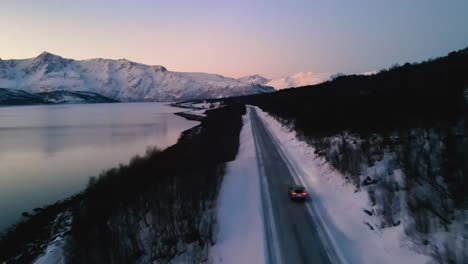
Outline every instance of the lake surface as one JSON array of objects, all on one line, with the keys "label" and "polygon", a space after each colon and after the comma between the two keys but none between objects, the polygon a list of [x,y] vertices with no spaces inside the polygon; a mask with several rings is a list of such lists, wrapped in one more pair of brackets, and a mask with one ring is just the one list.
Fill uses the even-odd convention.
[{"label": "lake surface", "polygon": [[0,232],[20,218],[21,213],[55,202],[78,192],[85,187],[90,176],[95,176],[104,170],[129,161],[135,154],[144,154],[148,147],[165,148],[176,143],[181,132],[199,124],[172,114],[182,109],[167,106],[161,103],[118,103],[116,104],[98,104],[0,107]]}]

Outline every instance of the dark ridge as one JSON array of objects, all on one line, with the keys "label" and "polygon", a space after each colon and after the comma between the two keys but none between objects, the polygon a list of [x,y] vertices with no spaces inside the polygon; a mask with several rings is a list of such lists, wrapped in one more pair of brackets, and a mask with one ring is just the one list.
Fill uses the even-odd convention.
[{"label": "dark ridge", "polygon": [[67,97],[83,100],[83,103],[111,103],[118,102],[120,101],[95,93],[91,92],[79,91],[72,91],[60,90],[48,92],[34,93],[36,94],[29,93],[22,90],[12,89],[8,89],[0,88],[0,106],[2,105],[6,106],[11,105],[27,105],[48,104],[75,103],[72,101],[67,101],[66,98]]},{"label": "dark ridge", "polygon": [[110,103],[119,102],[119,101],[96,93],[83,91],[74,91],[60,90],[56,90],[58,91],[43,92],[35,94],[40,97],[45,101],[51,103],[62,100],[63,97],[67,96],[77,98],[85,101],[85,103]]},{"label": "dark ridge", "polygon": [[26,105],[45,104],[46,102],[39,96],[32,94],[26,92],[21,90],[10,89],[0,88],[0,106],[5,105]]},{"label": "dark ridge", "polygon": [[[459,51],[453,52],[444,57],[429,60],[419,63],[407,63],[401,66],[396,65],[369,76],[360,75],[340,76],[331,81],[315,85],[282,90],[277,92],[231,98],[226,101],[235,101],[259,106],[263,109],[277,116],[294,122],[295,127],[307,133],[317,133],[332,134],[346,129],[375,130],[383,130],[394,127],[431,126],[435,121],[444,123],[451,122],[458,116],[466,110],[466,100],[463,95],[468,86],[468,48]],[[215,99],[211,101],[220,101]]]}]

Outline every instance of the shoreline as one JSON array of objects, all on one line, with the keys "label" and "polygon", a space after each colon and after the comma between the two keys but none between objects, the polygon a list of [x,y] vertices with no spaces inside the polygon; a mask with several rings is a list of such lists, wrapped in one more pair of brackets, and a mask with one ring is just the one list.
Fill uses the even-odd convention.
[{"label": "shoreline", "polygon": [[[22,217],[16,222],[0,230],[0,259],[0,263],[9,263],[8,261],[24,254],[31,256],[27,261],[33,262],[42,255],[46,253],[46,249],[58,240],[66,240],[66,236],[70,233],[71,225],[71,210],[75,207],[85,198],[88,186],[85,186],[84,189],[66,198],[60,199],[53,203],[44,205],[29,211],[22,212]],[[14,257],[7,259],[3,259],[4,248],[16,247],[19,254]],[[180,116],[192,121],[202,121],[203,117],[181,112],[171,113]],[[183,136],[186,132],[191,130],[200,125],[198,124],[193,127],[181,132],[179,136]],[[9,105],[12,106],[23,106],[54,105],[52,104],[39,104],[35,105]],[[177,144],[178,141],[171,145],[166,147],[163,151]],[[172,104],[165,104],[172,107],[183,108]],[[118,167],[116,166],[103,171],[111,170]],[[129,164],[133,158],[128,159]],[[66,214],[68,217],[61,217]],[[139,156],[139,153],[133,157]]]}]

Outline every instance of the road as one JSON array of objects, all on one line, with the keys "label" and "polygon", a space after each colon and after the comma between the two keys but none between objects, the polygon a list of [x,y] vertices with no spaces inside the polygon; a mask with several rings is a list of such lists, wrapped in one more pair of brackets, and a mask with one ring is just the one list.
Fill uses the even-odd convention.
[{"label": "road", "polygon": [[267,263],[277,264],[282,263],[312,263],[316,264],[327,263],[338,263],[330,249],[322,241],[324,240],[320,233],[320,225],[314,222],[310,207],[308,208],[307,203],[292,202],[287,195],[288,189],[288,185],[297,183],[290,168],[275,140],[256,112],[255,108],[250,107],[250,116],[256,148],[257,160],[261,181],[261,186],[264,226],[266,245],[265,253]]}]

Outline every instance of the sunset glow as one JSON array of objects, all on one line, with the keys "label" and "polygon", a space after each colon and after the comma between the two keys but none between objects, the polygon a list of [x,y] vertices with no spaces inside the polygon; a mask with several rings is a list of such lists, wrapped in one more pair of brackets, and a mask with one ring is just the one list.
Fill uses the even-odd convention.
[{"label": "sunset glow", "polygon": [[4,59],[34,57],[45,50],[68,58],[85,59],[100,57],[107,58],[125,58],[147,64],[165,65],[169,70],[219,73],[227,76],[236,77],[257,73],[269,77],[281,77],[303,71],[335,73],[342,72],[350,73],[371,71],[399,63],[443,55],[452,50],[464,47],[468,38],[467,19],[468,2],[460,0],[447,2],[435,1],[350,1],[319,1],[299,0],[294,2],[257,0],[223,1],[206,0],[200,1],[152,1],[146,0],[134,1],[86,0],[80,1],[34,0],[2,0],[0,6],[0,29],[2,33],[0,44],[0,57]]}]

